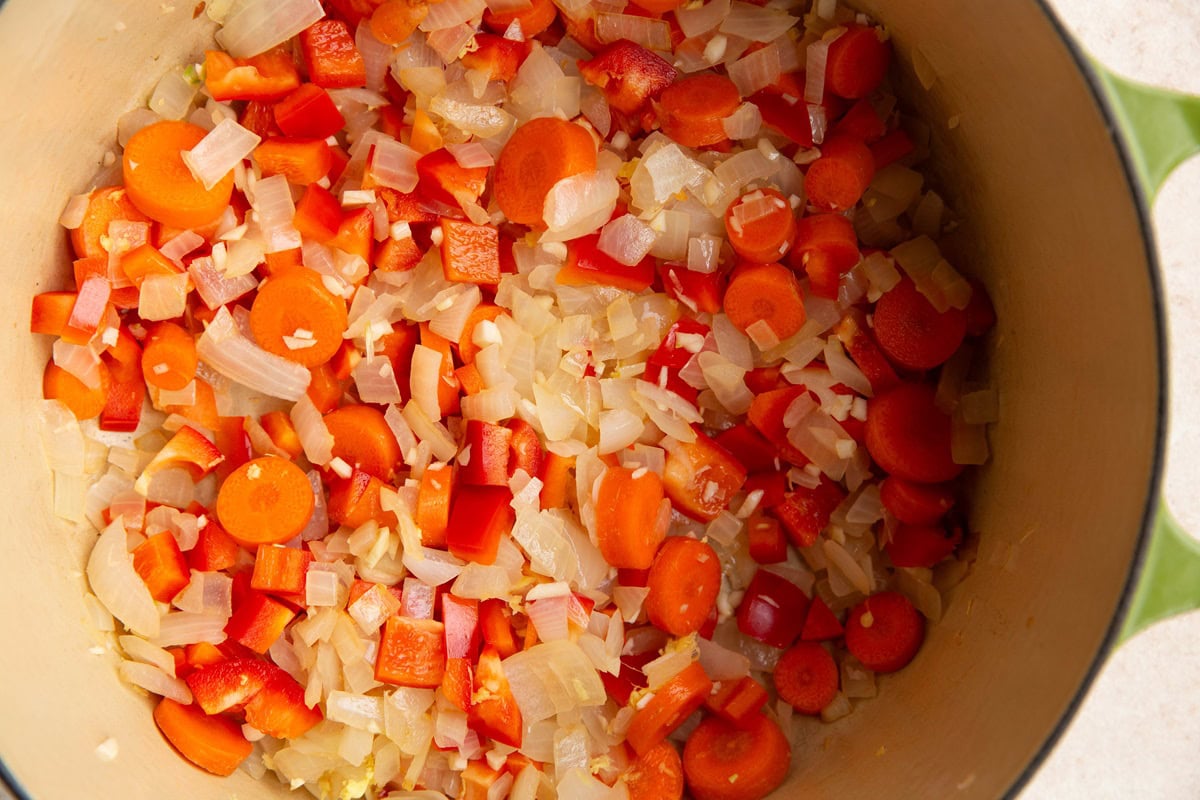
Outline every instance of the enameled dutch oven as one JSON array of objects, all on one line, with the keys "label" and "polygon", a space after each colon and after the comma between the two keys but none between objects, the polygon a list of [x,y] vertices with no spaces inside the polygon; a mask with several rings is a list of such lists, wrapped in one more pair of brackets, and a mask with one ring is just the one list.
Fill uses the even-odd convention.
[{"label": "enameled dutch oven", "polygon": [[[1116,80],[1080,56],[1045,7],[1036,1],[994,3],[928,0],[899,3],[868,0],[860,5],[888,26],[909,85],[905,98],[933,127],[941,182],[965,219],[969,257],[960,266],[986,282],[1000,314],[989,355],[1003,420],[992,430],[993,463],[979,474],[969,513],[982,538],[979,559],[911,668],[882,680],[882,696],[831,726],[814,725],[798,748],[782,798],[993,797],[1016,791],[1047,753],[1111,646],[1140,626],[1200,601],[1200,557],[1158,506],[1165,405],[1164,311],[1147,223],[1147,202],[1167,172],[1197,145],[1200,115],[1180,98]],[[72,530],[52,516],[50,478],[42,460],[33,411],[49,344],[27,334],[30,295],[61,286],[68,261],[66,238],[56,223],[65,198],[84,189],[114,142],[115,119],[147,94],[168,66],[201,56],[213,26],[188,3],[141,0],[9,0],[0,12],[0,186],[4,186],[3,242],[5,414],[0,415],[0,753],[2,778],[19,798],[211,799],[284,797],[285,789],[238,774],[225,781],[200,772],[173,753],[150,720],[150,702],[117,680],[115,652],[88,653],[102,639],[86,623],[82,566],[94,533]],[[913,77],[914,61],[938,76],[928,92]],[[95,748],[112,737],[119,747],[115,761],[99,760]]]}]

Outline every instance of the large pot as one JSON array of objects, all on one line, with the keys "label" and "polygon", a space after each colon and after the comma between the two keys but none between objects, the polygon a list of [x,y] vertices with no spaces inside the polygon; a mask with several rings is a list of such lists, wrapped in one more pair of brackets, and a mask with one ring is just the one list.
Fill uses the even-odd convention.
[{"label": "large pot", "polygon": [[[907,75],[916,59],[939,75],[929,93],[912,80],[908,100],[934,124],[942,178],[954,206],[964,214],[973,251],[961,266],[987,282],[1000,314],[990,353],[992,375],[1002,394],[1002,421],[992,432],[993,460],[976,484],[970,517],[982,536],[980,558],[912,668],[883,680],[883,696],[830,727],[814,726],[795,754],[793,776],[780,797],[993,797],[1015,790],[1037,766],[1117,636],[1182,604],[1159,580],[1133,598],[1132,586],[1143,561],[1173,572],[1192,552],[1165,519],[1154,530],[1166,398],[1162,306],[1146,223],[1146,196],[1184,150],[1167,148],[1196,138],[1185,133],[1130,156],[1113,137],[1113,121],[1136,122],[1147,113],[1140,102],[1174,109],[1168,97],[1141,92],[1093,71],[1039,2],[969,3],[935,0],[899,4],[868,0],[860,5],[888,24]],[[7,122],[0,130],[0,185],[6,187],[3,315],[11,329],[3,352],[9,403],[0,423],[7,502],[0,509],[5,546],[0,568],[0,772],[19,798],[282,797],[286,793],[238,774],[226,781],[203,774],[173,754],[150,720],[150,702],[118,681],[115,651],[89,652],[104,640],[85,623],[83,562],[95,534],[66,527],[51,514],[51,489],[31,411],[49,345],[25,334],[30,295],[62,286],[67,263],[66,240],[56,223],[64,198],[83,189],[113,142],[116,116],[144,97],[167,66],[200,56],[213,29],[204,16],[193,20],[191,3],[8,0],[0,14],[0,92]],[[101,761],[95,748],[111,736],[120,748],[116,760]]]}]

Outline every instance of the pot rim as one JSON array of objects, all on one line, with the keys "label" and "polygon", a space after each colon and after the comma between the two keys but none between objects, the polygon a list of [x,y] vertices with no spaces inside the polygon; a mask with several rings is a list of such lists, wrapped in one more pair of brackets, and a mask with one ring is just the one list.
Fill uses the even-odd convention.
[{"label": "pot rim", "polygon": [[[1135,550],[1123,583],[1117,607],[1093,659],[1059,719],[1033,756],[1005,793],[1006,798],[1014,797],[1027,786],[1063,736],[1118,641],[1145,561],[1159,504],[1164,466],[1169,392],[1165,297],[1161,265],[1151,217],[1151,203],[1135,172],[1128,135],[1120,126],[1119,119],[1090,60],[1050,7],[1048,0],[1033,0],[1068,51],[1110,131],[1126,182],[1133,199],[1144,248],[1150,281],[1158,378],[1156,386],[1157,402],[1153,454],[1142,517]],[[23,787],[0,754],[0,781],[16,800],[36,800]],[[7,2],[0,0],[0,11]]]}]

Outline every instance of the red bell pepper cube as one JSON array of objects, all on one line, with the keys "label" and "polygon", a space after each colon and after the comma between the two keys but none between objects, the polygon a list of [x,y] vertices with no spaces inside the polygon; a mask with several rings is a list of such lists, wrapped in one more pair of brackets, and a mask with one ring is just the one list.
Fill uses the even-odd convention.
[{"label": "red bell pepper cube", "polygon": [[737,610],[737,626],[742,633],[777,648],[788,648],[801,634],[809,599],[799,587],[782,577],[766,570],[759,569],[753,577]]},{"label": "red bell pepper cube", "polygon": [[599,234],[595,233],[567,242],[568,255],[565,263],[557,275],[556,280],[559,284],[574,286],[585,285],[608,285],[639,293],[653,284],[655,275],[654,257],[648,256],[635,266],[626,266],[600,250],[598,246]]},{"label": "red bell pepper cube", "polygon": [[319,705],[310,707],[305,704],[305,688],[282,669],[275,668],[269,680],[245,705],[246,722],[256,729],[270,736],[280,739],[298,738],[324,719]]},{"label": "red bell pepper cube", "polygon": [[698,395],[698,390],[681,379],[679,372],[693,358],[693,351],[680,345],[679,334],[706,337],[711,330],[708,326],[691,319],[681,319],[670,327],[662,342],[647,360],[646,367],[641,377],[646,381],[667,389],[694,403]]},{"label": "red bell pepper cube", "polygon": [[776,444],[778,454],[781,459],[795,466],[803,467],[810,463],[806,456],[787,441],[787,430],[783,423],[784,415],[791,404],[807,390],[802,386],[790,386],[762,393],[754,397],[747,415],[748,422],[767,439]]},{"label": "red bell pepper cube", "polygon": [[390,238],[386,240],[377,248],[374,258],[374,266],[377,270],[385,272],[398,272],[412,270],[418,265],[425,254],[411,236],[399,239]]},{"label": "red bell pepper cube", "polygon": [[205,52],[205,85],[211,95],[218,101],[225,102],[236,100],[270,102],[278,101],[300,85],[299,72],[290,54],[280,48],[248,58],[235,58],[222,51],[210,50]]},{"label": "red bell pepper cube", "polygon": [[498,284],[501,276],[499,254],[499,232],[493,225],[477,225],[461,220],[442,218],[440,222],[442,232],[441,255],[444,274],[446,281],[492,285]]},{"label": "red bell pepper cube", "polygon": [[469,711],[472,704],[473,676],[472,660],[466,658],[447,657],[446,667],[441,684],[441,691],[456,707],[463,711]]},{"label": "red bell pepper cube", "polygon": [[[59,336],[63,336],[66,331],[68,321],[77,298],[77,292],[57,291],[43,293],[33,296],[29,332]],[[82,341],[67,340],[75,344],[83,344],[88,341],[85,337]]]},{"label": "red bell pepper cube", "polygon": [[262,139],[282,134],[275,120],[274,111],[274,103],[259,101],[248,101],[242,111],[238,120],[239,124]]},{"label": "red bell pepper cube", "polygon": [[207,642],[200,642],[186,645],[183,649],[185,662],[189,671],[193,671],[225,661],[229,658],[216,646]]},{"label": "red bell pepper cube", "polygon": [[148,538],[132,551],[134,568],[147,586],[152,597],[161,602],[169,602],[190,583],[190,575],[187,563],[172,533],[167,530]]},{"label": "red bell pepper cube", "polygon": [[394,514],[383,510],[381,502],[381,492],[384,486],[383,482],[368,473],[355,469],[349,479],[336,478],[331,481],[327,509],[328,518],[336,524],[356,528],[372,520],[395,531],[398,524]]},{"label": "red bell pepper cube", "polygon": [[311,82],[300,86],[275,105],[274,110],[275,121],[281,131],[288,136],[304,138],[324,139],[337,133],[345,126],[345,120],[333,100],[325,89]]},{"label": "red bell pepper cube", "polygon": [[[389,222],[393,223],[399,221],[414,223],[432,223],[438,220],[438,215],[427,208],[422,198],[418,192],[403,193],[388,187],[376,186],[375,190],[377,195],[383,202],[387,210]],[[368,170],[364,178],[365,186],[370,173],[368,163]]]},{"label": "red bell pepper cube", "polygon": [[196,670],[187,676],[186,681],[197,704],[208,714],[216,714],[241,707],[260,691],[279,668],[268,662],[254,658],[238,658],[226,659],[222,659],[208,665],[199,662]]},{"label": "red bell pepper cube", "polygon": [[845,348],[850,357],[868,379],[875,394],[883,393],[898,385],[900,381],[897,373],[879,348],[870,332],[863,312],[852,308],[834,327],[834,332]]},{"label": "red bell pepper cube", "polygon": [[254,151],[253,156],[258,163],[264,176],[282,175],[292,184],[306,186],[326,177],[332,166],[331,148],[324,139],[280,137],[271,137],[260,144]]},{"label": "red bell pepper cube", "polygon": [[139,376],[128,380],[111,380],[109,386],[105,404],[100,414],[99,429],[109,431],[130,432],[136,430],[140,422],[141,413],[146,395],[145,381]]},{"label": "red bell pepper cube", "polygon": [[610,107],[626,115],[633,115],[646,108],[651,100],[656,99],[676,79],[676,71],[668,62],[649,50],[628,40],[622,39],[607,45],[588,61],[580,61],[578,65],[584,80],[600,89],[603,93]]},{"label": "red bell pepper cube", "polygon": [[264,593],[250,589],[241,603],[236,605],[234,612],[225,628],[225,632],[229,638],[257,653],[264,654],[281,635],[296,613],[292,608]]},{"label": "red bell pepper cube", "polygon": [[779,519],[792,542],[798,547],[812,546],[827,525],[833,512],[847,496],[838,484],[821,474],[817,488],[798,487],[785,496],[784,502],[770,509],[770,513]]},{"label": "red bell pepper cube", "polygon": [[179,429],[143,470],[142,474],[135,483],[135,488],[144,493],[154,473],[165,468],[182,468],[187,470],[194,480],[198,481],[224,461],[224,456],[218,448],[202,434],[190,426],[185,425]]},{"label": "red bell pepper cube", "polygon": [[510,505],[512,497],[508,488],[499,486],[477,486],[465,485],[459,487],[454,498],[447,533],[447,544],[449,551],[459,558],[484,564],[494,564],[501,537],[510,532],[514,521],[514,513]]},{"label": "red bell pepper cube", "polygon": [[276,545],[268,545],[258,547],[250,586],[256,590],[279,594],[301,595],[305,592],[306,576],[309,567],[313,560],[312,554],[301,549]]},{"label": "red bell pepper cube", "polygon": [[495,647],[489,645],[484,647],[475,670],[474,683],[475,688],[474,703],[468,712],[468,724],[471,729],[500,743],[519,748],[522,742],[523,721],[521,713],[503,670],[500,654]]},{"label": "red bell pepper cube", "polygon": [[206,515],[206,524],[200,529],[196,544],[187,554],[190,568],[201,572],[222,571],[230,568],[237,562],[239,545],[217,522],[213,515]]},{"label": "red bell pepper cube", "polygon": [[676,509],[696,519],[710,522],[724,509],[745,483],[747,472],[744,466],[726,450],[705,434],[697,430],[695,442],[676,442],[669,450],[664,469],[663,482],[665,492]]},{"label": "red bell pepper cube", "polygon": [[519,468],[531,477],[541,477],[545,453],[536,431],[529,423],[521,419],[515,418],[506,423],[506,427],[513,433],[510,442],[510,454],[507,472],[511,477]]},{"label": "red bell pepper cube", "polygon": [[715,438],[717,444],[729,451],[751,474],[776,470],[776,446],[746,423],[739,423],[718,434]]},{"label": "red bell pepper cube", "polygon": [[320,20],[301,32],[299,38],[301,53],[311,81],[324,88],[337,88],[360,87],[367,85],[365,63],[347,24],[340,20]]},{"label": "red bell pepper cube", "polygon": [[705,701],[706,708],[737,727],[743,727],[752,723],[769,699],[766,689],[757,681],[747,675],[739,680],[724,681],[718,690]]},{"label": "red bell pepper cube", "polygon": [[814,594],[805,619],[800,638],[805,641],[820,641],[838,638],[844,634],[844,628],[819,595]]},{"label": "red bell pepper cube", "polygon": [[747,522],[749,552],[754,561],[760,564],[780,563],[787,559],[787,540],[778,520],[756,511]]},{"label": "red bell pepper cube", "polygon": [[721,310],[724,293],[725,273],[720,271],[709,273],[703,273],[692,270],[683,265],[666,263],[660,267],[659,272],[664,291],[671,297],[687,306],[696,312],[716,313]]},{"label": "red bell pepper cube", "polygon": [[422,156],[417,162],[418,182],[417,195],[423,198],[426,202],[433,201],[444,204],[452,208],[460,208],[464,201],[477,202],[485,189],[489,167],[476,167],[466,168],[459,165],[453,154],[443,148]]},{"label": "red bell pepper cube", "polygon": [[513,432],[505,426],[474,419],[467,421],[463,448],[469,450],[469,456],[465,464],[460,465],[459,478],[462,483],[470,485],[507,487],[509,476],[508,469]]},{"label": "red bell pepper cube", "polygon": [[498,597],[481,601],[479,609],[480,627],[483,641],[498,652],[501,658],[507,658],[520,650],[511,622],[511,611],[506,601]]},{"label": "red bell pepper cube", "polygon": [[441,685],[446,665],[446,658],[443,623],[424,619],[412,619],[400,616],[392,616],[386,622],[379,646],[375,669],[375,679],[383,683],[421,688],[435,688]]},{"label": "red bell pepper cube", "polygon": [[359,256],[369,264],[373,261],[374,238],[373,215],[370,209],[361,208],[345,215],[336,235],[328,244],[349,254]]},{"label": "red bell pepper cube", "polygon": [[528,41],[511,40],[499,35],[486,33],[477,33],[474,39],[476,47],[473,51],[463,54],[460,60],[465,68],[479,70],[488,74],[490,80],[507,82],[514,78],[521,65],[530,52],[531,46]]}]

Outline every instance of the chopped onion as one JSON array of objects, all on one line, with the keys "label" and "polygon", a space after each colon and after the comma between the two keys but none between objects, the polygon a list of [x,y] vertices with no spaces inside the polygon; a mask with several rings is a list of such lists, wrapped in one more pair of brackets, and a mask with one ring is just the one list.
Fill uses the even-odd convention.
[{"label": "chopped onion", "polygon": [[464,564],[458,559],[443,551],[426,548],[418,548],[414,550],[405,550],[403,559],[405,567],[416,577],[430,586],[440,586],[456,578],[461,574]]},{"label": "chopped onion", "polygon": [[146,585],[134,568],[132,555],[128,552],[126,531],[121,521],[117,520],[105,529],[94,546],[87,562],[87,576],[93,592],[109,611],[131,631],[143,637],[154,638],[160,633],[159,612]]},{"label": "chopped onion", "polygon": [[560,180],[551,188],[544,202],[543,219],[549,229],[542,237],[542,241],[557,242],[570,240],[597,230],[611,217],[619,195],[620,187],[614,174],[607,171],[596,171],[574,175]]},{"label": "chopped onion", "polygon": [[305,605],[312,607],[330,607],[339,605],[340,601],[341,582],[336,573],[332,571],[310,568],[305,575]]},{"label": "chopped onion", "polygon": [[188,273],[194,282],[197,292],[208,308],[215,310],[243,296],[257,287],[258,281],[252,273],[235,278],[228,278],[217,270],[210,257],[205,257],[193,259],[188,268]]},{"label": "chopped onion", "polygon": [[242,335],[227,308],[222,307],[197,342],[197,354],[212,368],[235,382],[269,396],[294,401],[298,400],[304,395],[311,377],[309,371],[301,365],[267,352]]},{"label": "chopped onion", "polygon": [[141,130],[161,120],[160,115],[148,108],[136,108],[124,114],[118,119],[117,134],[118,145],[125,147],[133,136]]},{"label": "chopped onion", "polygon": [[185,682],[168,674],[158,667],[150,664],[133,661],[122,661],[118,668],[118,673],[122,680],[160,696],[169,698],[184,705],[190,705],[193,699],[192,694]]},{"label": "chopped onion", "polygon": [[223,615],[228,618],[232,613],[232,579],[223,573],[215,572],[202,572],[192,571],[188,586],[174,598],[173,605],[182,611],[203,614]]},{"label": "chopped onion", "polygon": [[239,58],[249,57],[262,53],[287,41],[323,17],[325,13],[320,0],[238,0],[225,18],[223,28],[215,34],[218,42],[230,55]]},{"label": "chopped onion", "polygon": [[370,90],[378,92],[384,90],[387,72],[392,59],[394,48],[390,45],[384,43],[377,39],[372,32],[368,19],[363,19],[359,24],[355,32],[355,43],[364,60],[366,75],[366,87]]},{"label": "chopped onion", "polygon": [[[721,121],[726,134],[732,140],[746,140],[757,136],[761,130],[762,122],[761,112],[755,104],[748,102],[744,102],[729,116]],[[743,152],[758,152],[757,150]]]},{"label": "chopped onion", "polygon": [[598,674],[582,650],[569,641],[543,642],[503,660],[502,666],[526,725],[539,722],[560,713],[603,704],[607,696]]},{"label": "chopped onion", "polygon": [[183,267],[183,257],[193,252],[207,242],[203,237],[190,230],[184,230],[165,243],[160,249],[161,254],[178,265]]},{"label": "chopped onion", "polygon": [[444,299],[439,303],[429,321],[429,327],[435,333],[451,341],[461,340],[463,330],[469,317],[482,300],[482,296],[479,287],[473,284],[460,284],[453,295]]},{"label": "chopped onion", "polygon": [[726,18],[730,11],[730,0],[711,0],[698,8],[689,8],[685,5],[675,9],[676,18],[681,30],[687,38],[694,38],[713,30]]},{"label": "chopped onion", "polygon": [[352,370],[353,379],[361,401],[365,403],[378,404],[386,404],[400,402],[401,398],[392,363],[388,358],[380,356],[373,359],[361,359]]},{"label": "chopped onion", "polygon": [[77,229],[82,225],[90,200],[90,194],[78,194],[70,198],[59,218],[59,224],[66,229],[73,230]]},{"label": "chopped onion", "polygon": [[632,267],[639,264],[650,251],[656,238],[656,233],[651,227],[631,214],[624,214],[605,225],[602,230],[597,245],[599,249],[623,265]]},{"label": "chopped onion", "polygon": [[162,618],[158,634],[151,637],[151,641],[158,646],[166,648],[201,642],[220,644],[227,638],[224,629],[229,617],[212,614],[196,614],[182,611],[167,614]]},{"label": "chopped onion", "polygon": [[619,452],[634,444],[641,435],[645,427],[643,419],[627,409],[622,408],[600,412],[600,424],[599,453],[606,454]]},{"label": "chopped onion", "polygon": [[177,66],[167,72],[158,82],[149,100],[149,109],[163,119],[181,120],[189,113],[197,91],[197,86],[187,79],[183,67]]},{"label": "chopped onion", "polygon": [[227,176],[244,159],[250,155],[261,141],[260,137],[230,119],[224,119],[193,148],[182,153],[183,160],[195,178],[203,183],[206,189],[210,190]]},{"label": "chopped onion", "polygon": [[868,596],[873,590],[873,580],[846,550],[843,546],[830,539],[825,539],[821,545],[829,564],[829,568],[832,573],[834,566],[850,583],[857,591]]},{"label": "chopped onion", "polygon": [[412,192],[416,187],[418,180],[416,169],[416,163],[421,154],[411,148],[389,137],[381,137],[375,144],[370,159],[370,173],[373,180],[380,185],[406,193]]},{"label": "chopped onion", "polygon": [[129,635],[118,636],[118,642],[121,648],[131,660],[155,666],[172,678],[176,677],[174,657],[166,650],[151,644],[140,637]]},{"label": "chopped onion", "polygon": [[783,71],[778,49],[774,44],[770,44],[728,65],[728,75],[738,88],[740,94],[745,97],[763,89],[775,82]]},{"label": "chopped onion", "polygon": [[872,388],[870,382],[858,367],[846,354],[838,338],[830,337],[824,347],[824,359],[831,376],[836,381],[862,395],[869,397],[873,395]]},{"label": "chopped onion", "polygon": [[541,599],[526,603],[525,610],[530,622],[535,627],[539,641],[550,642],[567,640],[569,632],[568,627],[568,606],[570,602],[569,596],[558,596]]},{"label": "chopped onion", "polygon": [[632,205],[638,210],[650,210],[663,205],[666,201],[685,189],[697,189],[713,176],[710,172],[688,155],[674,142],[659,148],[641,160],[630,179]]},{"label": "chopped onion", "polygon": [[368,696],[335,690],[329,693],[325,705],[325,717],[332,721],[340,723],[354,729],[368,732],[373,734],[382,733],[384,729],[385,702],[384,697]]},{"label": "chopped onion", "polygon": [[70,374],[90,389],[98,389],[101,384],[100,360],[93,350],[87,346],[71,344],[65,340],[60,338],[53,343],[52,350],[53,361],[56,366]]},{"label": "chopped onion", "polygon": [[436,416],[432,418],[424,412],[415,400],[411,400],[403,409],[403,416],[414,434],[424,443],[428,443],[432,449],[433,456],[440,461],[449,462],[456,454],[458,450],[456,443],[444,426],[439,421],[441,415],[439,410]]},{"label": "chopped onion", "polygon": [[479,141],[455,144],[446,144],[445,149],[453,155],[457,164],[465,169],[491,167],[495,163],[493,155]]},{"label": "chopped onion", "polygon": [[595,34],[598,42],[604,44],[626,39],[651,50],[670,51],[672,43],[669,23],[665,20],[640,16],[600,12],[595,17]]},{"label": "chopped onion", "polygon": [[[730,11],[718,28],[722,33],[755,42],[772,42],[782,36],[799,21],[798,17],[779,9],[759,6],[735,0],[731,4]],[[743,91],[743,97],[751,93]],[[731,78],[733,70],[730,64]]]},{"label": "chopped onion", "polygon": [[[430,32],[450,28],[467,23],[481,16],[487,6],[484,0],[445,0],[429,6],[429,11],[418,27],[423,31]],[[436,49],[436,45],[430,44]]]},{"label": "chopped onion", "polygon": [[824,100],[824,89],[826,81],[826,66],[829,47],[831,40],[823,38],[808,44],[806,51],[806,63],[804,97],[806,103],[814,105],[822,104]]},{"label": "chopped onion", "polygon": [[481,600],[507,596],[512,588],[512,578],[503,567],[492,565],[484,565],[472,562],[465,565],[451,587],[453,594],[463,598]]},{"label": "chopped onion", "polygon": [[708,676],[714,681],[737,680],[749,674],[750,660],[741,653],[732,651],[713,641],[700,637],[697,641],[699,649],[699,661]]},{"label": "chopped onion", "polygon": [[189,288],[189,274],[184,272],[173,274],[149,274],[143,279],[138,296],[138,313],[143,320],[152,321],[168,320],[182,316],[186,310],[186,301]]}]

